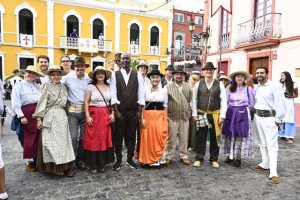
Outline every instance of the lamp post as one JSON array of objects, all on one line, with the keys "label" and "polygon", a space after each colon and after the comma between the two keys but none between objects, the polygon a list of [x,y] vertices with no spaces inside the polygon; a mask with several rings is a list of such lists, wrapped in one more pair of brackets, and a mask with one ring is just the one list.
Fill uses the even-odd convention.
[{"label": "lamp post", "polygon": [[[204,41],[208,39],[210,35],[210,26],[206,27],[206,31],[202,32],[197,34],[198,33],[193,34],[195,30],[195,24],[192,20],[189,24],[189,29],[191,33],[191,37],[192,49],[196,47],[194,46],[200,46],[198,47],[203,48],[206,46],[202,44],[205,42]],[[200,51],[200,55],[204,56],[202,54],[203,51]],[[195,45],[194,43],[195,42],[199,45]],[[202,60],[201,63],[202,65]],[[202,59],[203,61],[203,58]]]}]

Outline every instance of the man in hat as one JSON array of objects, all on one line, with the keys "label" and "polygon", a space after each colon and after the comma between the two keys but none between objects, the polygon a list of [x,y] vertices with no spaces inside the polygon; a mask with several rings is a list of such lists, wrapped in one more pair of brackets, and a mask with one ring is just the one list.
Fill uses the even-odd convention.
[{"label": "man in hat", "polygon": [[[68,119],[70,130],[74,152],[76,156],[76,164],[79,169],[83,170],[85,169],[84,156],[82,145],[82,142],[84,130],[85,117],[84,104],[84,96],[87,86],[90,82],[90,78],[88,76],[85,72],[86,68],[89,67],[89,64],[86,64],[84,57],[76,57],[74,61],[74,73],[70,73],[66,75],[63,81],[66,86],[67,86],[68,90],[68,103],[67,105]],[[68,176],[75,173],[73,169]],[[74,161],[72,164],[74,169],[75,163]],[[77,139],[79,135],[79,143]]]},{"label": "man in hat", "polygon": [[37,64],[40,71],[44,76],[39,78],[40,80],[41,85],[43,85],[50,82],[50,78],[49,77],[46,73],[47,69],[48,71],[49,63],[49,57],[45,55],[41,55],[39,56],[38,56],[37,60]]},{"label": "man in hat", "polygon": [[140,60],[140,61],[137,67],[137,71],[142,75],[144,82],[144,87],[150,86],[151,85],[150,80],[147,76],[146,77],[149,67],[148,65],[147,65],[145,60]]},{"label": "man in hat", "polygon": [[122,162],[122,146],[124,135],[126,135],[128,140],[127,159],[126,164],[133,168],[138,168],[137,164],[133,160],[134,153],[136,141],[137,120],[139,120],[141,115],[142,109],[145,104],[144,99],[144,94],[143,79],[140,73],[130,68],[131,58],[127,52],[121,55],[121,60],[123,67],[122,69],[117,71],[112,75],[110,85],[112,97],[111,103],[113,106],[116,115],[115,132],[115,151],[117,160],[113,166],[113,170],[117,171],[120,169]]},{"label": "man in hat", "polygon": [[177,134],[179,134],[179,152],[180,160],[184,165],[189,165],[190,163],[188,156],[187,148],[188,142],[188,133],[190,113],[191,107],[190,107],[192,99],[192,90],[191,86],[187,83],[185,81],[186,72],[183,70],[183,66],[177,66],[172,73],[174,76],[174,81],[166,85],[166,89],[168,94],[168,117],[169,127],[168,125],[169,134],[166,159],[166,164],[170,164],[175,151]]},{"label": "man in hat", "polygon": [[279,148],[278,145],[278,129],[280,129],[280,125],[282,122],[286,112],[286,107],[284,101],[284,93],[282,88],[279,83],[268,80],[268,69],[265,67],[258,67],[256,70],[256,76],[259,84],[256,89],[256,95],[255,97],[256,101],[255,105],[254,126],[255,126],[259,136],[259,142],[260,150],[262,158],[262,162],[256,166],[252,167],[252,169],[259,172],[265,170],[270,170],[269,178],[271,179],[272,183],[277,184],[280,182],[277,172],[277,160]]},{"label": "man in hat", "polygon": [[172,72],[174,71],[174,66],[171,64],[166,67],[168,68],[165,68],[166,74],[161,78],[161,82],[162,86],[163,87],[169,83],[173,82],[174,81]]},{"label": "man in hat", "polygon": [[22,81],[23,80],[20,76],[20,71],[17,69],[13,70],[14,77],[13,75],[13,77],[9,79],[9,83],[12,87],[12,89],[15,85],[16,84]]},{"label": "man in hat", "polygon": [[219,81],[213,78],[214,73],[216,69],[212,62],[207,62],[205,66],[202,70],[204,73],[204,79],[202,79],[196,83],[193,90],[192,116],[196,122],[197,115],[206,116],[209,123],[200,126],[200,123],[195,122],[197,123],[196,131],[196,148],[195,150],[196,154],[195,161],[193,165],[195,167],[200,167],[204,159],[206,148],[207,134],[209,128],[210,134],[210,161],[213,168],[219,168],[218,158],[219,154],[219,148],[221,136],[221,126],[225,118],[227,107],[226,91],[224,85]]},{"label": "man in hat", "polygon": [[121,55],[123,54],[119,53],[116,53],[115,55],[115,59],[114,62],[117,66],[119,71],[120,70],[121,70],[123,66],[123,64],[121,62]]}]

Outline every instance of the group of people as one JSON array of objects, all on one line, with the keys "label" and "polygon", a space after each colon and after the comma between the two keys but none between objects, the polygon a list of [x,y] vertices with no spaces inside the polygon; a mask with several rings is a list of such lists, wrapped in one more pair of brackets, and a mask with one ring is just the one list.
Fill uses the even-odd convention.
[{"label": "group of people", "polygon": [[[26,170],[30,172],[37,171],[73,177],[77,168],[81,170],[88,169],[91,173],[104,172],[108,163],[113,163],[112,169],[118,171],[123,165],[123,143],[127,149],[126,165],[134,169],[138,168],[137,160],[142,166],[158,166],[171,164],[174,159],[177,137],[179,138],[179,161],[185,165],[191,165],[188,149],[195,150],[194,168],[202,167],[206,152],[207,139],[210,141],[209,160],[213,168],[220,168],[219,153],[229,155],[224,163],[232,163],[234,167],[240,167],[242,158],[253,156],[253,142],[256,141],[260,147],[262,162],[252,168],[256,171],[270,169],[269,177],[274,184],[280,182],[277,172],[278,136],[288,139],[291,144],[295,133],[295,113],[292,100],[298,96],[297,87],[288,72],[282,72],[280,83],[268,80],[268,68],[258,66],[256,70],[257,86],[248,84],[250,74],[243,70],[232,72],[228,79],[225,73],[214,79],[215,68],[212,62],[207,62],[201,70],[203,77],[200,78],[200,73],[191,74],[188,79],[183,66],[168,65],[164,76],[155,65],[151,70],[144,60],[140,61],[136,70],[131,68],[131,56],[126,53],[116,53],[114,62],[118,68],[114,71],[106,69],[102,66],[97,66],[93,71],[85,73],[89,66],[83,57],[76,57],[73,64],[68,56],[62,56],[60,65],[49,66],[49,57],[40,55],[37,60],[37,66],[28,66],[25,71],[24,79],[15,84],[12,91],[12,108],[16,114],[14,121],[23,151],[23,158],[27,160]],[[2,164],[0,158],[0,174]],[[0,180],[0,196],[2,192]]]}]

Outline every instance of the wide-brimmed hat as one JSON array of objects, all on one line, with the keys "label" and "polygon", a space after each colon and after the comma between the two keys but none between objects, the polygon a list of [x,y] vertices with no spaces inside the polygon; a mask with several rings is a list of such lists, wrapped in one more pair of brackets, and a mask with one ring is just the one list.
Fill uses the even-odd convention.
[{"label": "wide-brimmed hat", "polygon": [[200,70],[212,69],[216,70],[218,68],[215,68],[212,62],[207,62],[203,68]]},{"label": "wide-brimmed hat", "polygon": [[114,61],[118,60],[119,62],[121,59],[121,53],[117,52],[119,53],[115,53],[114,57],[115,57]]},{"label": "wide-brimmed hat", "polygon": [[183,73],[185,76],[187,74],[184,70],[183,66],[179,65],[178,67],[177,65],[172,73],[173,75],[177,73]]},{"label": "wide-brimmed hat", "polygon": [[222,74],[219,78],[219,80],[226,79],[227,80],[231,80],[224,74]]},{"label": "wide-brimmed hat", "polygon": [[106,79],[109,79],[110,78],[112,73],[110,72],[112,71],[107,70],[102,66],[97,66],[94,70],[94,71],[89,72],[88,75],[91,79],[93,79],[96,72],[100,71],[104,71],[106,76]]},{"label": "wide-brimmed hat", "polygon": [[30,65],[29,64],[25,70],[25,72],[32,72],[36,74],[36,75],[40,77],[44,77],[44,75],[40,73],[36,66]]},{"label": "wide-brimmed hat", "polygon": [[161,77],[164,75],[162,74],[161,74],[159,70],[156,68],[152,68],[152,69],[147,75],[148,78],[150,78],[150,76],[155,75],[157,75]]},{"label": "wide-brimmed hat", "polygon": [[140,60],[139,65],[138,63],[137,69],[139,69],[139,67],[144,66],[146,67],[146,70],[148,70],[149,66],[147,65],[145,60]]},{"label": "wide-brimmed hat", "polygon": [[62,70],[60,66],[56,65],[52,65],[50,66],[49,67],[47,71],[45,71],[46,76],[47,75],[50,76],[50,73],[53,72],[61,72],[59,73],[63,76],[67,74],[64,70]]},{"label": "wide-brimmed hat", "polygon": [[74,67],[78,65],[85,65],[85,67],[89,67],[91,65],[87,64],[86,65],[85,59],[82,57],[76,57],[74,61],[73,67],[74,65]]},{"label": "wide-brimmed hat", "polygon": [[20,72],[19,69],[15,69],[14,71],[13,69],[13,74]]},{"label": "wide-brimmed hat", "polygon": [[249,73],[243,70],[240,70],[236,71],[230,74],[230,79],[234,79],[235,76],[239,74],[243,74],[245,77],[245,79],[248,79],[250,77]]},{"label": "wide-brimmed hat", "polygon": [[165,67],[165,70],[169,70],[174,71],[174,66],[171,64],[170,63],[167,67],[166,69]]}]

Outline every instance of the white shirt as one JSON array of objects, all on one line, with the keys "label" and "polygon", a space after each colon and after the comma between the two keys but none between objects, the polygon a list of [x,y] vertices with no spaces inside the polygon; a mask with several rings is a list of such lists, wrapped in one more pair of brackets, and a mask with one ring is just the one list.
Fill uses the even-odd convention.
[{"label": "white shirt", "polygon": [[[220,96],[220,100],[221,98],[220,105],[220,118],[226,119],[227,103],[226,90],[222,82],[220,82],[220,91],[221,89]],[[192,109],[192,116],[195,117],[197,116],[197,95],[200,81],[197,81],[193,89]],[[208,89],[210,89],[212,86],[215,80],[216,79],[214,79],[209,86],[207,82],[206,83],[206,78],[205,81]]]},{"label": "white shirt", "polygon": [[264,85],[258,84],[257,88],[256,89],[256,97],[255,95],[256,102],[254,108],[260,110],[275,110],[276,112],[276,121],[280,123],[281,123],[285,115],[286,109],[284,97],[284,92],[280,84],[280,83],[268,80]]},{"label": "white shirt", "polygon": [[[144,81],[142,75],[139,73],[137,73],[138,83],[138,99],[137,103],[140,105],[145,105],[144,94]],[[111,103],[112,105],[116,104],[120,104],[120,102],[117,98],[117,94],[116,79],[115,73],[112,73],[112,75],[110,79],[110,87],[112,100]],[[127,86],[129,79],[130,75],[132,71],[130,68],[130,72],[127,74],[126,70],[122,69],[120,70],[126,84]]]},{"label": "white shirt", "polygon": [[76,104],[84,104],[84,99],[85,91],[87,90],[87,86],[91,81],[91,80],[86,73],[83,78],[78,78],[76,74],[77,73],[70,73],[66,75],[62,81],[62,83],[66,85],[68,89],[68,100],[73,103]]},{"label": "white shirt", "polygon": [[24,114],[21,109],[22,106],[38,102],[40,94],[40,87],[38,84],[30,82],[24,80],[18,84],[16,84],[12,91],[11,101],[12,105],[12,107],[19,118],[24,116]]},{"label": "white shirt", "polygon": [[159,91],[151,92],[151,89],[149,89],[153,86],[148,86],[150,87],[145,87],[145,101],[148,102],[163,102],[163,106],[166,107],[167,107],[168,103],[168,96],[167,89],[165,88],[159,88]]},{"label": "white shirt", "polygon": [[22,78],[18,76],[15,76],[9,79],[10,86],[11,85],[13,87],[18,83],[22,81],[23,79]]}]

